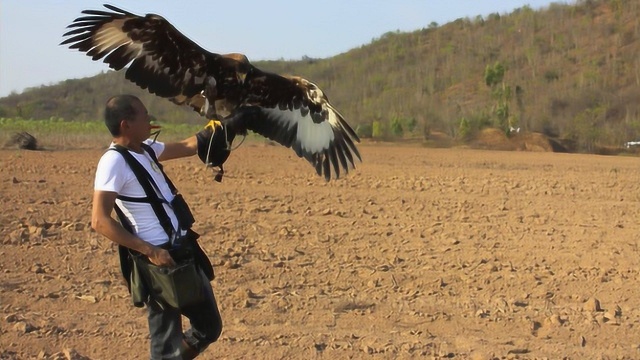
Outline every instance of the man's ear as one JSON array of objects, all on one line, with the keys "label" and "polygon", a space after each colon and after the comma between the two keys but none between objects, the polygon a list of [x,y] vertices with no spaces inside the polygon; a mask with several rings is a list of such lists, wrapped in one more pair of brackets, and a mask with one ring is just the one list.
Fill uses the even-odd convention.
[{"label": "man's ear", "polygon": [[123,119],[123,120],[120,121],[120,130],[121,132],[126,129],[128,129],[130,127],[128,121]]}]

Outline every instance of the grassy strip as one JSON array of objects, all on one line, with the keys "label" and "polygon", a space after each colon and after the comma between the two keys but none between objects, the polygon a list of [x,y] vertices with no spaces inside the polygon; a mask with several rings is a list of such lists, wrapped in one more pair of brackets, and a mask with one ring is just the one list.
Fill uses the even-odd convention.
[{"label": "grassy strip", "polygon": [[[104,148],[111,142],[111,136],[102,121],[81,122],[69,121],[53,118],[46,120],[29,120],[17,118],[0,118],[0,148],[11,148],[16,146],[10,142],[15,133],[26,132],[34,136],[37,140],[40,147],[53,150],[80,149],[99,149]],[[178,141],[193,135],[204,127],[203,126],[184,124],[166,124],[159,123],[162,127],[157,141],[167,142]],[[253,141],[263,141],[264,139],[258,135],[253,134],[246,140]]]}]

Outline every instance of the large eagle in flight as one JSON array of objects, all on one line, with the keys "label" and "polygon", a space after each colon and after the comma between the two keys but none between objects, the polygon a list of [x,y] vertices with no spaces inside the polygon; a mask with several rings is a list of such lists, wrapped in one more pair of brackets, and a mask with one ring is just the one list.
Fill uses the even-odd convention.
[{"label": "large eagle in flight", "polygon": [[66,38],[61,44],[85,53],[94,60],[102,60],[115,70],[120,70],[128,66],[124,77],[157,96],[167,98],[178,105],[187,105],[208,118],[224,117],[243,107],[258,107],[260,114],[259,119],[248,122],[247,128],[294,150],[298,156],[307,159],[315,168],[317,173],[326,179],[337,178],[355,167],[354,159],[362,160],[354,142],[359,142],[359,138],[340,113],[332,106],[327,97],[317,85],[303,78],[283,76],[263,71],[252,65],[244,54],[218,54],[207,51],[183,35],[163,17],[153,14],[139,16],[110,5],[104,4],[110,11],[86,10],[67,27]]}]

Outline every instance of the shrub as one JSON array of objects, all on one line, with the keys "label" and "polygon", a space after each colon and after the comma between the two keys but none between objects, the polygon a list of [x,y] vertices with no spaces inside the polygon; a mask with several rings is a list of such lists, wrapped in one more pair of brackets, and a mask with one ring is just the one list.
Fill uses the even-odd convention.
[{"label": "shrub", "polygon": [[371,124],[361,124],[357,126],[356,130],[356,134],[361,138],[372,138],[373,136],[373,129]]},{"label": "shrub", "polygon": [[384,128],[382,122],[378,120],[376,120],[373,122],[372,129],[372,137],[375,138],[383,138],[384,136]]},{"label": "shrub", "polygon": [[395,136],[400,137],[403,135],[404,130],[402,124],[402,123],[399,117],[394,117],[391,121],[391,126],[390,126],[392,134]]}]

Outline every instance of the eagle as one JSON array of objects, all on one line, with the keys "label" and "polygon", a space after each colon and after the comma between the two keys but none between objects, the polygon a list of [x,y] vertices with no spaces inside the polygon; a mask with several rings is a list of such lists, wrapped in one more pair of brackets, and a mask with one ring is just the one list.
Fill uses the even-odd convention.
[{"label": "eagle", "polygon": [[258,109],[259,116],[246,124],[247,129],[294,150],[298,157],[304,158],[313,165],[318,175],[323,176],[326,181],[337,178],[355,168],[355,159],[363,161],[354,142],[361,142],[357,135],[338,110],[330,103],[326,94],[314,83],[301,77],[280,75],[263,71],[251,64],[246,56],[238,53],[220,54],[209,52],[185,36],[164,18],[155,14],[137,15],[108,4],[103,4],[108,10],[86,10],[68,26],[61,44],[85,53],[95,61],[102,59],[111,68],[117,71],[126,68],[125,77],[140,87],[159,97],[167,98],[175,104],[188,106],[209,119],[222,119],[244,108]]}]

